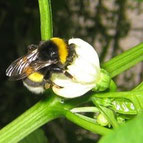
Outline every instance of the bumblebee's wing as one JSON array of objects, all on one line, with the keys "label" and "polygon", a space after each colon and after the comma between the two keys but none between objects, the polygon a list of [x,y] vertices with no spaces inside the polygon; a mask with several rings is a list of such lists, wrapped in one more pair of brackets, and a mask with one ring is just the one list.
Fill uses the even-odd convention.
[{"label": "bumblebee's wing", "polygon": [[45,67],[47,67],[53,64],[56,64],[57,62],[57,60],[53,61],[55,60],[51,60],[43,61],[37,59],[37,60],[32,62],[30,65],[34,70],[35,71],[37,71]]},{"label": "bumblebee's wing", "polygon": [[38,59],[38,51],[37,49],[33,51],[24,56],[19,58],[12,63],[7,69],[6,71],[6,75],[10,77],[12,79],[18,80],[26,78],[26,77],[34,72],[39,70],[43,68],[51,65],[52,64],[58,63],[57,62],[57,60],[52,60],[42,61]]},{"label": "bumblebee's wing", "polygon": [[17,80],[22,79],[28,76],[29,73],[30,75],[33,71],[33,70],[30,66],[31,63],[37,59],[38,54],[38,50],[37,49],[35,50],[30,53],[28,53],[28,54],[24,56],[19,58],[12,63],[11,64],[7,69],[6,71],[6,75],[13,79]]}]

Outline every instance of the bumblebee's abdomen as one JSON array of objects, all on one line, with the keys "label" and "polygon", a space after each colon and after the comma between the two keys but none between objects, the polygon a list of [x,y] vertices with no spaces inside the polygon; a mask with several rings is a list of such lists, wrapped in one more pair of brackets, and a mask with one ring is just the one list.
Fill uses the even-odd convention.
[{"label": "bumblebee's abdomen", "polygon": [[44,76],[45,75],[43,75],[39,72],[35,72],[33,73],[23,80],[23,84],[32,92],[37,94],[42,93],[43,93],[45,89],[44,88],[45,83]]},{"label": "bumblebee's abdomen", "polygon": [[42,82],[44,78],[44,77],[41,73],[37,72],[35,72],[31,74],[28,76],[28,79],[32,80],[30,81],[38,82]]},{"label": "bumblebee's abdomen", "polygon": [[44,85],[44,75],[39,72],[35,72],[31,74],[25,79],[24,80],[25,83],[30,86],[35,86],[33,87]]}]

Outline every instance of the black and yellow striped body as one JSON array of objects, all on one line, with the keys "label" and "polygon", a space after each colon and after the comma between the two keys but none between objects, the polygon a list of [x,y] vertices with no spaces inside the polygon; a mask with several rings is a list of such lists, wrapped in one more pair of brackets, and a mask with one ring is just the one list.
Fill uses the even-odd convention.
[{"label": "black and yellow striped body", "polygon": [[[43,61],[55,61],[55,64],[52,64],[46,67],[41,70],[35,72],[31,74],[25,79],[23,81],[24,85],[31,91],[35,93],[41,93],[45,90],[43,89],[46,88],[50,87],[50,83],[48,84],[48,82],[52,73],[55,72],[61,72],[65,69],[67,64],[70,62],[71,62],[73,55],[73,49],[71,48],[70,47],[67,42],[60,38],[51,38],[50,40],[41,42],[38,47],[38,52],[39,52],[37,61],[38,60]],[[46,82],[47,84],[45,84]]]}]

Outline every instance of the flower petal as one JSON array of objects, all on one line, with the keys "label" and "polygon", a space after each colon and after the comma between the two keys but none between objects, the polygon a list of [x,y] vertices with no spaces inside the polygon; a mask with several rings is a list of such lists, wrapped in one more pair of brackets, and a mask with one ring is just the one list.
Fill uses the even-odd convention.
[{"label": "flower petal", "polygon": [[67,70],[75,79],[76,80],[83,83],[89,83],[94,82],[97,77],[98,74],[100,70],[99,61],[98,55],[97,54],[95,50],[91,45],[84,41],[78,38],[74,38],[69,40],[69,44],[74,44],[75,46],[75,51],[77,56],[74,59],[74,60],[71,65],[67,66]]},{"label": "flower petal", "polygon": [[[56,85],[55,84],[52,88],[55,93],[60,96],[67,98],[71,98],[78,97],[84,94],[90,90],[96,85],[92,84],[83,84],[76,82],[75,82],[71,79],[67,77],[63,74],[53,74],[52,77],[52,82],[53,80]],[[60,86],[62,87],[57,87]]]},{"label": "flower petal", "polygon": [[79,38],[71,38],[73,39],[69,39],[69,44],[73,44],[77,46],[75,46],[76,54],[79,55],[81,58],[82,56],[85,60],[99,68],[100,68],[98,55],[95,50],[90,44]]},{"label": "flower petal", "polygon": [[87,62],[89,61],[84,61],[86,60],[80,57],[79,57],[77,58],[76,58],[74,62],[70,65],[67,68],[67,72],[71,74],[75,79],[77,81],[83,83],[88,83],[95,82],[95,79],[97,79],[97,75],[99,74],[99,69],[95,66],[92,65]]}]

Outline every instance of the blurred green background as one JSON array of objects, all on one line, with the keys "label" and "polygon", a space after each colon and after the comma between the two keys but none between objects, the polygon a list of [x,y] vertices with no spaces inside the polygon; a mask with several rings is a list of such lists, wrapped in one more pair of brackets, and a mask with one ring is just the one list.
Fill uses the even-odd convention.
[{"label": "blurred green background", "polygon": [[[101,64],[106,61],[143,41],[143,3],[135,0],[109,0],[111,1],[103,0],[52,0],[53,22],[54,32],[54,36],[61,37],[67,39],[74,37],[78,37],[85,40],[95,47],[100,57]],[[21,81],[8,81],[8,79],[5,75],[5,70],[13,60],[25,54],[27,50],[27,46],[30,44],[38,44],[40,40],[40,27],[39,16],[38,1],[22,0],[8,0],[10,1],[0,0],[0,44],[1,48],[0,55],[0,128],[3,127],[25,111],[25,110],[29,108],[42,98],[42,94],[38,96],[30,93],[26,88],[24,88]],[[64,119],[58,119],[43,126],[46,136],[47,136],[50,143],[86,143],[95,142],[99,137],[85,130],[84,130]],[[140,82],[143,80],[143,63],[141,63],[114,79],[117,83],[119,90],[130,90]]]}]

